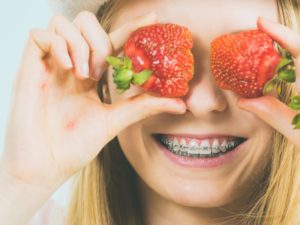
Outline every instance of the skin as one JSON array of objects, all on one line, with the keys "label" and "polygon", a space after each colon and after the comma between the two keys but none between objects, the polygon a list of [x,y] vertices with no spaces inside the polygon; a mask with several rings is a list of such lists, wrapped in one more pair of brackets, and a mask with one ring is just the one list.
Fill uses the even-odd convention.
[{"label": "skin", "polygon": [[[15,81],[11,110],[6,133],[4,151],[0,159],[0,218],[7,225],[25,224],[41,207],[53,192],[64,182],[94,159],[111,139],[118,135],[123,150],[141,178],[139,185],[145,208],[148,224],[210,224],[212,218],[218,218],[220,222],[227,213],[217,207],[223,206],[227,210],[235,212],[246,204],[253,185],[261,179],[261,175],[269,156],[270,151],[266,142],[270,136],[271,127],[279,131],[299,148],[300,132],[291,128],[290,120],[296,113],[271,96],[267,96],[250,100],[240,99],[234,94],[228,91],[219,90],[215,85],[208,68],[209,62],[208,52],[210,39],[221,34],[256,27],[256,20],[259,27],[291,52],[296,60],[296,68],[298,79],[300,74],[300,37],[288,28],[277,23],[275,1],[225,1],[191,1],[128,1],[113,22],[113,31],[107,34],[99,24],[95,16],[87,12],[81,12],[72,22],[61,16],[56,16],[51,20],[47,29],[34,29],[30,32]],[[193,51],[196,57],[195,78],[192,82],[189,94],[183,99],[170,99],[154,97],[143,93],[137,86],[120,96],[115,93],[110,79],[109,84],[112,104],[103,103],[97,98],[96,85],[106,68],[105,57],[113,53],[118,54],[130,33],[139,27],[157,22],[157,20],[177,23],[188,26],[194,34],[195,44]],[[161,157],[153,144],[150,134],[154,132],[171,132],[226,133],[248,137],[247,149],[233,162],[221,168],[207,171],[178,168]],[[211,13],[215,10],[215,3],[220,7],[217,16]],[[276,22],[263,19],[256,19],[260,14]],[[144,15],[154,9],[158,18],[153,13]],[[210,21],[208,26],[205,21]]]},{"label": "skin", "polygon": [[[225,33],[230,33],[248,29],[256,29],[256,17],[263,14],[272,19],[276,19],[276,6],[274,1],[228,1],[224,2],[219,1],[144,1],[131,0],[124,5],[115,18],[112,24],[112,30],[137,16],[145,14],[148,10],[157,12],[157,22],[169,22],[184,25],[192,31],[194,37],[195,75],[190,84],[190,91],[184,99],[188,111],[183,115],[173,115],[161,114],[147,119],[126,128],[118,136],[122,149],[140,177],[140,188],[147,217],[148,224],[213,224],[213,220],[217,218],[222,221],[222,217],[228,216],[228,209],[237,212],[249,203],[249,197],[262,178],[266,164],[269,160],[269,154],[270,150],[268,141],[272,132],[269,126],[253,115],[237,107],[238,96],[231,92],[222,90],[217,87],[209,70],[209,50],[212,39]],[[213,169],[198,169],[184,168],[171,163],[160,153],[151,136],[152,133],[187,134],[224,134],[247,137],[248,141],[244,151],[231,163],[222,167]],[[109,76],[109,86],[112,102],[117,102],[143,91],[133,86],[126,94],[120,95],[115,92],[111,72]],[[210,13],[217,3],[224,9],[218,16]],[[251,8],[245,15],[244,8]],[[231,7],[237,9],[228,13]],[[179,15],[186,15],[185,10],[189,13],[188,17]]]}]

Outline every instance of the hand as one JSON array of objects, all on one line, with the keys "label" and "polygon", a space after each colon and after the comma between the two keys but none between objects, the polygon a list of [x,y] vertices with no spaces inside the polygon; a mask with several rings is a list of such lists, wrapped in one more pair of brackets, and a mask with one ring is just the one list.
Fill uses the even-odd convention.
[{"label": "hand", "polygon": [[[272,96],[264,96],[259,98],[251,99],[239,99],[238,104],[239,107],[250,112],[254,114],[267,123],[286,137],[296,146],[300,148],[300,129],[294,129],[292,122],[293,118],[298,114],[282,102]],[[260,18],[258,20],[258,28],[270,35],[272,39],[278,43],[292,54],[295,59],[295,64],[297,77],[296,80],[296,85],[297,91],[300,91],[300,36],[293,31],[287,27],[275,22],[272,22],[266,19]]]},{"label": "hand", "polygon": [[127,23],[112,33],[108,34],[102,28],[93,14],[86,12],[81,12],[72,23],[62,16],[54,17],[47,30],[37,29],[32,30],[24,52],[24,56],[15,82],[13,102],[6,134],[5,147],[1,164],[12,176],[25,182],[54,186],[64,181],[95,158],[102,148],[122,130],[131,124],[150,116],[161,113],[170,113],[179,114],[185,112],[185,103],[181,100],[155,97],[145,94],[138,95],[112,105],[102,103],[98,97],[96,87],[98,83],[94,80],[99,80],[106,69],[105,57],[113,53],[118,53],[131,32],[141,26],[155,22],[155,14],[150,14]]}]

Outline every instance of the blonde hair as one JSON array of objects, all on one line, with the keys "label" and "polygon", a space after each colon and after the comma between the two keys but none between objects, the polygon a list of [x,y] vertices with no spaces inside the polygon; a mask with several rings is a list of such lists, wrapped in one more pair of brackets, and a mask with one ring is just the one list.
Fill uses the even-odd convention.
[{"label": "blonde hair", "polygon": [[[122,151],[117,138],[115,138],[103,149],[97,158],[79,173],[77,183],[70,206],[67,223],[69,225],[139,225],[144,224],[142,208],[140,204],[136,182],[137,182],[137,175],[127,160]],[[300,224],[300,209],[299,205],[300,201],[300,155],[297,149],[283,136],[274,130],[271,143],[272,149],[271,161],[266,169],[266,175],[265,179],[257,189],[253,196],[253,204],[249,204],[249,208],[243,213],[233,216],[227,220],[238,221],[242,225],[295,225]],[[279,18],[282,24],[286,25],[299,33],[300,13],[300,5],[298,0],[276,0]],[[110,0],[103,5],[98,11],[97,16],[104,29],[109,32],[113,14],[118,10],[121,0]],[[287,86],[282,84],[283,93],[280,97],[283,102],[288,103],[292,94],[295,94],[294,85]],[[105,80],[99,82],[99,96],[103,100],[101,89],[102,85]]]}]

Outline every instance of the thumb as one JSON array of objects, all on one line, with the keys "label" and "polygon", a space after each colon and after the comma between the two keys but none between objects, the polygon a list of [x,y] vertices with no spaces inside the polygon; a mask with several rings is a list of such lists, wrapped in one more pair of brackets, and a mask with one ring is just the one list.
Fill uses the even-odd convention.
[{"label": "thumb", "polygon": [[111,126],[111,130],[112,136],[116,135],[121,131],[128,126],[146,118],[163,113],[180,114],[184,114],[186,111],[186,106],[183,100],[179,99],[158,97],[153,96],[146,93],[143,93],[129,98],[122,102],[117,103],[111,106],[109,110],[109,118]]},{"label": "thumb", "polygon": [[295,130],[292,124],[292,120],[297,113],[291,109],[286,105],[282,102],[276,98],[272,96],[264,96],[259,98],[251,99],[239,99],[238,104],[240,108],[245,110],[254,114],[285,136],[294,144],[299,145],[300,130]]},{"label": "thumb", "polygon": [[[71,137],[72,141],[71,144],[76,147],[72,149],[79,149],[80,153],[78,154],[82,154],[82,149],[85,149],[82,157],[90,161],[103,149],[103,147],[119,134],[123,130],[130,125],[135,123],[148,117],[163,113],[184,114],[186,111],[186,106],[183,100],[179,99],[169,98],[155,97],[145,93],[143,93],[113,104],[107,104],[96,102],[94,102],[95,98],[87,104],[93,107],[82,107],[85,115],[78,119],[69,117],[64,123],[66,130]],[[92,93],[92,98],[96,97],[96,93]],[[82,110],[78,110],[82,116]]]}]

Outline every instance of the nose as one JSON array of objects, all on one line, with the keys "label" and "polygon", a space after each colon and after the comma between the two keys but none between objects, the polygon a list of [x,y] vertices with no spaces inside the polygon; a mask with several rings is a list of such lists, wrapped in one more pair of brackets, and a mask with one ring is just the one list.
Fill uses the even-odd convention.
[{"label": "nose", "polygon": [[195,117],[206,117],[226,111],[228,108],[228,103],[225,94],[216,85],[214,79],[212,75],[208,73],[202,74],[195,74],[193,79],[190,84],[190,88],[189,93],[185,96],[184,100],[187,106],[187,111]]}]

